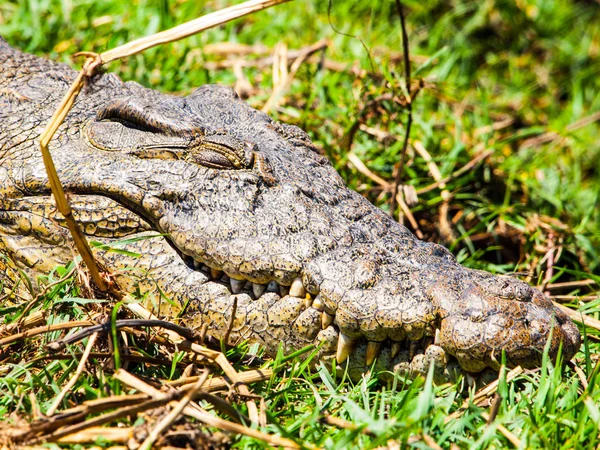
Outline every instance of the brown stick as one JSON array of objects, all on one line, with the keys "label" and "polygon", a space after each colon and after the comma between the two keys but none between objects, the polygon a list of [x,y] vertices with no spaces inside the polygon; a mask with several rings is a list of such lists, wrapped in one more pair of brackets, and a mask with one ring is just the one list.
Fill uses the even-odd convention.
[{"label": "brown stick", "polygon": [[396,7],[400,20],[402,35],[403,54],[404,58],[405,80],[405,87],[406,103],[408,114],[400,160],[397,165],[390,201],[390,215],[393,217],[395,213],[398,190],[401,183],[409,137],[412,123],[412,103],[410,82],[411,76],[410,59],[409,46],[403,10],[400,0],[396,0]]}]

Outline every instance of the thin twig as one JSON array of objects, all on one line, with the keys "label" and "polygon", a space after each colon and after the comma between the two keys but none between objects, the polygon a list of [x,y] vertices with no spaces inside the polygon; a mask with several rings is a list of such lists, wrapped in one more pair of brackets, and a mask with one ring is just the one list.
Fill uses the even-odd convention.
[{"label": "thin twig", "polygon": [[[161,320],[129,319],[116,320],[114,324],[117,329],[121,329],[125,327],[158,327],[170,330],[188,339],[195,339],[195,333],[189,329],[172,323],[167,321]],[[67,345],[72,344],[94,333],[110,331],[112,322],[108,320],[107,322],[87,327],[62,339],[49,343],[47,347],[53,351],[57,351],[63,349]]]},{"label": "thin twig", "polygon": [[402,178],[406,154],[412,122],[412,108],[411,89],[410,85],[411,79],[410,59],[408,38],[406,28],[403,10],[400,0],[396,0],[396,6],[401,25],[403,51],[404,57],[406,106],[408,115],[405,130],[405,134],[401,152],[400,160],[396,167],[394,181],[389,206],[389,214],[394,217],[397,204],[397,197],[399,188]]}]

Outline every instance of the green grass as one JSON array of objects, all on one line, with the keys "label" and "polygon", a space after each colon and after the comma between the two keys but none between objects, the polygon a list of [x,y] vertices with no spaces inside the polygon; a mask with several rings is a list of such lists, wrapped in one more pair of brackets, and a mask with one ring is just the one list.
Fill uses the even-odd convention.
[{"label": "green grass", "polygon": [[[549,269],[547,252],[556,249],[551,282],[575,281],[600,275],[600,120],[577,128],[578,123],[600,111],[600,6],[594,1],[405,1],[414,86],[421,79],[423,86],[414,102],[411,142],[421,141],[445,178],[461,168],[483,151],[491,150],[491,156],[446,184],[450,196],[446,214],[440,188],[421,193],[411,209],[425,239],[446,243],[464,265],[500,273],[520,272],[534,285],[543,282]],[[292,50],[329,38],[326,58],[349,70],[322,69],[318,58],[303,64],[272,116],[305,129],[352,187],[386,210],[389,196],[347,160],[350,150],[378,176],[391,181],[405,132],[406,110],[399,101],[372,101],[389,92],[403,99],[403,73],[399,21],[393,2],[333,1],[328,15],[327,2],[296,1],[113,64],[107,68],[123,77],[163,91],[186,94],[203,83],[236,84],[232,69],[210,70],[205,66],[222,58],[205,50],[210,43],[232,42],[273,47],[282,41]],[[310,446],[333,448],[374,448],[395,441],[402,447],[428,448],[432,441],[443,448],[501,448],[513,446],[497,428],[502,424],[519,438],[523,448],[596,448],[600,443],[600,388],[597,375],[597,331],[588,328],[589,337],[576,359],[589,385],[586,389],[572,369],[547,365],[499,387],[502,400],[496,420],[488,426],[481,413],[490,408],[471,405],[463,414],[445,424],[445,418],[462,404],[466,390],[460,385],[433,386],[430,380],[400,381],[387,385],[368,377],[359,383],[333,378],[323,366],[312,370],[300,362],[268,363],[278,371],[270,381],[254,388],[265,400],[270,425],[266,429]],[[223,1],[210,1],[205,8],[193,1],[74,1],[32,0],[0,3],[0,32],[13,46],[68,63],[70,54],[84,50],[102,51],[228,5]],[[58,332],[0,349],[0,414],[9,424],[31,416],[33,397],[44,411],[71,375],[77,360],[36,361],[32,358],[45,354],[42,345],[60,336]],[[75,320],[102,306],[61,299],[83,296],[69,277],[44,294],[32,310],[50,309],[50,323]],[[97,371],[84,374],[63,407],[121,389],[100,358]],[[253,88],[249,103],[260,108],[272,93],[272,74],[270,66],[243,69]],[[410,147],[403,181],[419,190],[434,182],[425,160]],[[132,365],[134,372],[160,378],[179,377],[182,365]],[[265,448],[267,444],[248,438],[232,437],[235,448]],[[355,424],[354,430],[324,424],[324,412]],[[133,340],[150,357],[166,356],[143,339]],[[570,305],[577,307],[577,298],[598,289],[581,288],[552,294],[573,294]],[[15,321],[24,310],[1,306],[6,324]],[[581,310],[598,319],[600,299],[584,303]],[[450,223],[454,240],[439,232],[440,221]],[[557,133],[551,141],[536,143],[535,139],[549,132]],[[245,346],[232,351],[232,360],[239,359]],[[57,271],[49,283],[65,274]],[[240,56],[251,62],[257,55]]]}]

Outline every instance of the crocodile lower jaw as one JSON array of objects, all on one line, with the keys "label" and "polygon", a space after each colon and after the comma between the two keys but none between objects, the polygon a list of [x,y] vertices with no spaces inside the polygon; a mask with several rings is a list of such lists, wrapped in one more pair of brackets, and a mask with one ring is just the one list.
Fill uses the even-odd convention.
[{"label": "crocodile lower jaw", "polygon": [[193,270],[202,272],[210,281],[218,283],[226,287],[232,295],[246,294],[255,301],[266,295],[276,296],[279,301],[289,296],[302,299],[305,308],[312,308],[321,314],[321,330],[327,330],[327,341],[331,344],[332,340],[336,340],[334,351],[330,352],[325,351],[325,357],[335,358],[338,364],[344,363],[353,354],[351,363],[359,372],[363,372],[375,363],[380,356],[385,362],[379,366],[388,370],[397,370],[409,374],[426,374],[429,366],[432,361],[441,368],[447,368],[449,360],[455,362],[454,358],[446,353],[436,342],[440,331],[436,330],[435,336],[425,336],[420,339],[414,340],[393,341],[389,339],[381,342],[370,341],[365,338],[352,338],[340,331],[335,315],[325,311],[320,293],[313,295],[307,292],[301,277],[297,277],[290,286],[283,285],[274,280],[264,284],[260,284],[247,280],[230,277],[222,270],[213,268],[189,256],[180,254],[185,264]]}]

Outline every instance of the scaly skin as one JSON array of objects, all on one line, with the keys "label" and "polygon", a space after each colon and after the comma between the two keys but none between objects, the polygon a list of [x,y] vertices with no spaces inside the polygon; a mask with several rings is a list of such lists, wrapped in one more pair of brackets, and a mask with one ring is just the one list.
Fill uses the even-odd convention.
[{"label": "scaly skin", "polygon": [[[575,325],[537,290],[520,281],[462,267],[444,247],[419,241],[406,229],[347,187],[328,161],[319,155],[303,130],[276,122],[242,102],[228,87],[204,86],[182,99],[120,81],[115,75],[102,75],[84,89],[50,146],[58,173],[85,233],[106,245],[123,238],[156,236],[120,245],[140,257],[98,249],[95,255],[125,289],[139,289],[158,316],[174,319],[186,304],[182,323],[195,328],[205,323],[213,335],[222,338],[228,327],[235,297],[237,306],[230,342],[246,339],[263,344],[270,354],[282,344],[290,351],[312,343],[321,344],[319,359],[347,361],[353,374],[367,369],[376,357],[378,368],[422,373],[433,360],[440,375],[454,358],[465,372],[479,372],[489,367],[497,369],[503,350],[510,365],[537,366],[548,339],[552,358],[562,344],[564,357],[569,360],[579,348],[581,338]],[[0,252],[35,276],[71,259],[70,239],[61,216],[55,211],[38,146],[39,134],[76,75],[69,67],[24,54],[0,43]],[[172,301],[161,301],[160,290]]]}]

